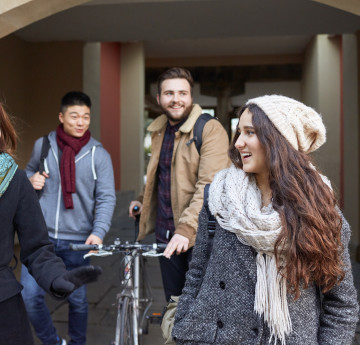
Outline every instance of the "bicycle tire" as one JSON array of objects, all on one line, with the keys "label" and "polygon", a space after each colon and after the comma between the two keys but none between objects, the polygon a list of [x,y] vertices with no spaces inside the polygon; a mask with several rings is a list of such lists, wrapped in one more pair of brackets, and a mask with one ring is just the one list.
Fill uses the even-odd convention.
[{"label": "bicycle tire", "polygon": [[[145,276],[146,276],[145,270],[146,262],[146,258],[142,257],[140,259],[140,269],[139,276],[140,274],[139,295],[139,299],[138,322],[138,327],[139,331],[138,338],[138,345],[143,345],[143,335],[148,333],[148,328],[146,316],[148,308],[147,307],[149,303],[148,298],[148,290],[146,284]],[[151,306],[151,301],[150,304]]]},{"label": "bicycle tire", "polygon": [[143,257],[140,258],[139,277],[139,308],[138,323],[139,329],[143,329],[145,320],[145,315],[143,319],[142,317],[144,312],[146,308],[147,303],[146,298],[147,300],[147,294],[145,278],[145,270],[144,272],[145,267],[145,263],[146,259]]},{"label": "bicycle tire", "polygon": [[121,319],[122,303],[122,299],[118,298],[117,299],[117,313],[116,320],[115,337],[114,342],[110,345],[119,345],[120,339],[120,327]]},{"label": "bicycle tire", "polygon": [[129,296],[126,296],[119,299],[118,306],[116,326],[115,344],[124,345],[134,345],[134,336],[133,321],[132,323],[133,318],[132,313],[133,315],[133,310]]}]

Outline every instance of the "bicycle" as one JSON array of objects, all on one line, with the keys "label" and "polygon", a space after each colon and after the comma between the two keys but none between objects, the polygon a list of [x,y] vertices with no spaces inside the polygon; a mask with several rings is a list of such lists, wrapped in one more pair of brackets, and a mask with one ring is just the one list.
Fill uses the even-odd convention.
[{"label": "bicycle", "polygon": [[141,244],[138,242],[131,243],[127,242],[123,243],[117,238],[112,244],[106,245],[98,245],[70,244],[71,250],[81,250],[98,251],[96,252],[90,252],[84,255],[84,258],[92,256],[97,256],[102,257],[117,254],[124,254],[123,263],[124,261],[124,275],[122,283],[123,287],[121,291],[116,297],[117,312],[115,338],[111,345],[140,345],[141,337],[142,334],[147,334],[148,330],[148,324],[152,317],[147,315],[152,303],[152,296],[151,289],[145,277],[140,278],[144,272],[144,257],[156,257],[163,254],[159,252],[166,248],[166,244]]}]

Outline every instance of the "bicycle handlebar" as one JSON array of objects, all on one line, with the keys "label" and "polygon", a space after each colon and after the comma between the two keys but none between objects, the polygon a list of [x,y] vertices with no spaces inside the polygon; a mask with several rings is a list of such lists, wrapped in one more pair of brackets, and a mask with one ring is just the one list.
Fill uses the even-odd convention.
[{"label": "bicycle handlebar", "polygon": [[[140,214],[136,214],[135,217],[135,232],[134,236],[135,234],[134,240],[136,241],[138,237],[139,233],[139,226],[140,218]],[[133,213],[136,213],[140,211],[140,207],[137,205],[135,205],[132,210]]]},{"label": "bicycle handlebar", "polygon": [[74,251],[80,251],[93,250],[97,250],[99,249],[99,245],[95,244],[90,245],[88,244],[75,244],[71,243],[70,245],[70,249]]},{"label": "bicycle handlebar", "polygon": [[135,205],[133,208],[133,212],[138,212],[140,210],[139,206]]},{"label": "bicycle handlebar", "polygon": [[163,251],[166,248],[167,244],[161,243],[146,244],[134,243],[123,243],[115,244],[115,243],[110,245],[96,244],[89,245],[85,244],[74,244],[70,243],[70,249],[74,251],[91,250],[100,250],[114,252],[112,251],[125,250],[131,250],[138,249],[142,251],[146,251],[155,250],[159,252]]}]

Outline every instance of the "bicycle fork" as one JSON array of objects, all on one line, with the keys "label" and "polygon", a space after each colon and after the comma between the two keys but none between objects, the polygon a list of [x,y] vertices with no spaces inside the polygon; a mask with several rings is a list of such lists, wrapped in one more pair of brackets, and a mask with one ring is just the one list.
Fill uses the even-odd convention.
[{"label": "bicycle fork", "polygon": [[134,345],[138,345],[139,329],[138,321],[139,311],[139,281],[140,273],[139,275],[140,265],[140,259],[139,255],[135,255],[134,259],[133,274],[133,281],[134,285],[133,290],[133,295],[134,293],[132,300],[133,311],[132,315],[134,328]]},{"label": "bicycle fork", "polygon": [[125,263],[124,276],[124,280],[126,283],[124,290],[121,294],[121,296],[129,296],[130,300],[130,307],[132,310],[131,316],[132,320],[132,326],[133,344],[138,345],[139,343],[138,339],[139,333],[138,317],[139,313],[139,279],[140,261],[139,254],[138,256],[135,249],[132,255],[126,255],[124,259]]}]

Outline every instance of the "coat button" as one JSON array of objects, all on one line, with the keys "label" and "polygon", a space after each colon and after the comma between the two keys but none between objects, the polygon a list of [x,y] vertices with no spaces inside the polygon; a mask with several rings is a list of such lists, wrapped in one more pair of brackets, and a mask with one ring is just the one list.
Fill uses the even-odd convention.
[{"label": "coat button", "polygon": [[219,285],[221,289],[225,289],[225,283],[222,281],[220,281]]},{"label": "coat button", "polygon": [[217,325],[219,328],[223,328],[224,325],[222,321],[220,320],[217,321]]}]

